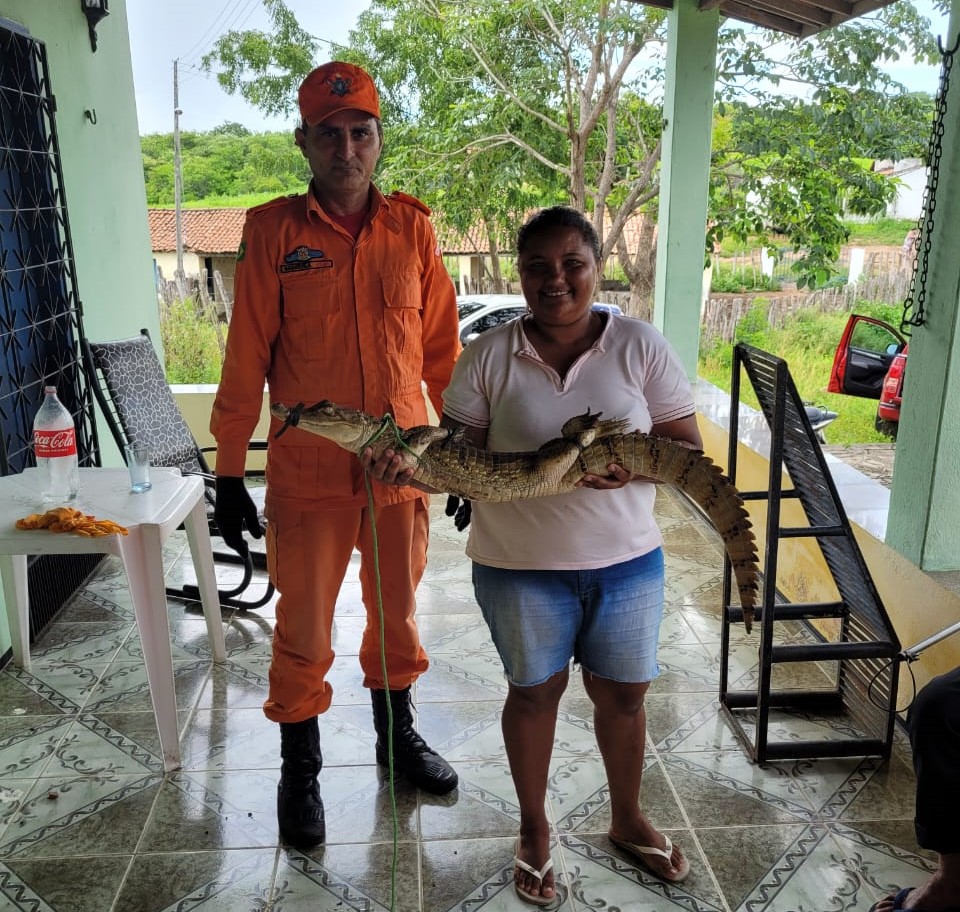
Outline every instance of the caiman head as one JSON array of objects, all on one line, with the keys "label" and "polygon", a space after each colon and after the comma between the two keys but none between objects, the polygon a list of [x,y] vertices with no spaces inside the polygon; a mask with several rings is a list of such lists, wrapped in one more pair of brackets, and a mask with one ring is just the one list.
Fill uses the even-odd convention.
[{"label": "caiman head", "polygon": [[343,448],[358,454],[364,446],[377,432],[381,425],[381,420],[357,410],[336,405],[326,399],[310,406],[305,406],[301,403],[290,407],[279,403],[271,403],[270,410],[272,416],[284,422],[276,434],[278,438],[289,426],[295,426],[333,442]]}]

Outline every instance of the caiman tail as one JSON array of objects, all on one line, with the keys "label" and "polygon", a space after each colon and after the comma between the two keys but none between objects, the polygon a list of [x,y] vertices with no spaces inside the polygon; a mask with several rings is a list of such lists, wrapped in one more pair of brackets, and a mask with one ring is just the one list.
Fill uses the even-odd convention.
[{"label": "caiman tail", "polygon": [[606,474],[606,466],[614,462],[636,475],[645,476],[673,486],[691,498],[708,518],[720,537],[731,563],[747,630],[751,629],[759,588],[758,553],[750,519],[738,490],[713,461],[701,451],[684,446],[669,439],[646,435],[640,432],[603,436],[586,448],[564,479],[564,483],[575,482],[585,474]]}]

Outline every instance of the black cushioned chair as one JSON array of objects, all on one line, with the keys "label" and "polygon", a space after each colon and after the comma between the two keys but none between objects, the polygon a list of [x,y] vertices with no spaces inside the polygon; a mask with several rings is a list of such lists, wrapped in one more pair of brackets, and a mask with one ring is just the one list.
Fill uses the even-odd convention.
[{"label": "black cushioned chair", "polygon": [[[125,459],[125,445],[129,443],[145,444],[151,451],[151,465],[176,468],[185,474],[198,474],[204,478],[207,503],[207,512],[211,535],[219,535],[213,516],[215,496],[215,478],[204,454],[216,448],[201,448],[183,418],[146,328],[137,337],[105,342],[81,341],[84,366],[91,387],[116,443]],[[241,609],[254,609],[264,606],[273,595],[273,587],[268,580],[266,592],[258,598],[246,600],[239,597],[250,585],[254,568],[266,569],[265,541],[249,539],[249,553],[244,557],[232,550],[213,553],[217,561],[244,564],[243,579],[236,588],[219,591],[221,605]],[[200,601],[197,586],[186,585],[181,588],[167,588],[170,597]],[[261,529],[265,530],[262,507],[263,485],[250,488],[260,507]],[[266,449],[266,441],[251,441],[251,450]]]}]

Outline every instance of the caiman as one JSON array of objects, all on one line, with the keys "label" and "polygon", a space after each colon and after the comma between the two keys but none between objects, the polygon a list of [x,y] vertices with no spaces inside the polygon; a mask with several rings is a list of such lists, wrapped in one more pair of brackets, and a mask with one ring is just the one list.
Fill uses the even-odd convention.
[{"label": "caiman", "polygon": [[572,491],[585,474],[607,475],[607,466],[614,462],[632,473],[675,486],[698,504],[720,535],[732,566],[747,632],[751,629],[759,582],[758,554],[750,519],[738,490],[705,453],[662,437],[627,431],[628,421],[602,418],[602,413],[587,413],[569,419],[561,428],[561,436],[544,443],[538,450],[525,452],[496,452],[479,449],[468,442],[462,428],[454,430],[427,425],[402,430],[390,416],[380,418],[324,400],[312,406],[271,404],[271,414],[285,423],[278,435],[292,425],[329,440],[358,455],[368,446],[377,458],[390,447],[403,457],[406,466],[415,470],[411,479],[425,486],[475,501],[502,502],[541,497]]}]

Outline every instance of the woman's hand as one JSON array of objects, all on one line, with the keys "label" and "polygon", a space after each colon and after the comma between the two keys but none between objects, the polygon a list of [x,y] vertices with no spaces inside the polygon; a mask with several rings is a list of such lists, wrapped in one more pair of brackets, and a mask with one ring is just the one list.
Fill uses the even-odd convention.
[{"label": "woman's hand", "polygon": [[586,487],[599,490],[612,490],[621,488],[631,481],[632,477],[631,473],[621,466],[615,463],[611,463],[607,465],[608,475],[586,474],[577,482],[577,487]]},{"label": "woman's hand", "polygon": [[376,480],[387,485],[401,486],[410,484],[415,469],[405,465],[402,456],[392,449],[386,449],[379,458],[374,459],[374,453],[372,448],[366,447],[360,455],[361,466]]}]

